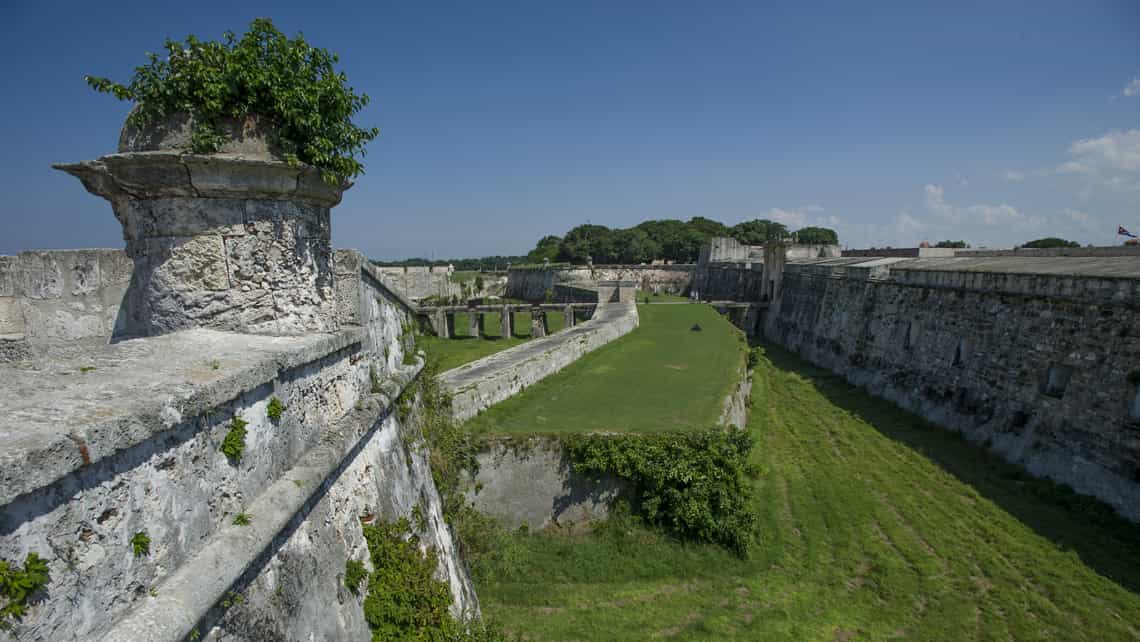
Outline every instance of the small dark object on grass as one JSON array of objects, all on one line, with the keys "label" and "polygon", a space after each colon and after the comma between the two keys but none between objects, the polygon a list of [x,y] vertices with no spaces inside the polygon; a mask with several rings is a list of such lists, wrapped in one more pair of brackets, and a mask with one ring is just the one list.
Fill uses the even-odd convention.
[{"label": "small dark object on grass", "polygon": [[690,330],[696,332],[703,331],[703,329],[699,323],[695,323],[691,328]]}]

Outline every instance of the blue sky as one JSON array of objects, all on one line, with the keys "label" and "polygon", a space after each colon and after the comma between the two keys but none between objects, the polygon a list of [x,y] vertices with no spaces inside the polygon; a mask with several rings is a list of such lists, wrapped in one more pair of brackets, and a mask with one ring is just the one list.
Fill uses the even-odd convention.
[{"label": "blue sky", "polygon": [[1118,244],[1117,224],[1140,234],[1140,2],[764,3],[756,2],[565,2],[349,3],[177,2],[6,2],[0,9],[0,65],[6,89],[0,105],[0,188],[0,254],[31,248],[122,247],[121,231],[107,204],[49,165],[112,153],[128,105],[88,90],[81,77],[88,73],[122,80],[169,36],[217,38],[226,28],[241,32],[255,16],[270,16],[282,30],[339,53],[351,83],[374,100],[358,121],[383,129],[365,160],[367,172],[333,212],[333,243],[382,258],[526,253],[538,238],[586,222],[624,227],[649,218],[712,217],[731,224],[756,217],[835,227],[849,247],[913,245],[923,239],[964,238],[975,245],[1004,246],[1051,234],[1095,244]]}]

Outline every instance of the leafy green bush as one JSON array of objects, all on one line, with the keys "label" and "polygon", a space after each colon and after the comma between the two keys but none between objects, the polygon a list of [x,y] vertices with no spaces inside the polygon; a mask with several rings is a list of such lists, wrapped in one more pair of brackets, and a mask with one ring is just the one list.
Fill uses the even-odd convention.
[{"label": "leafy green bush", "polygon": [[12,620],[18,620],[26,614],[28,600],[33,595],[47,586],[51,580],[47,563],[39,558],[37,553],[27,553],[22,570],[9,561],[0,559],[0,596],[7,602],[0,607],[0,631],[12,629]]},{"label": "leafy green bush", "polygon": [[240,462],[244,452],[246,429],[248,422],[234,415],[231,421],[229,430],[223,441],[220,451],[233,461]]},{"label": "leafy green bush", "polygon": [[373,640],[435,639],[457,627],[457,623],[451,618],[448,611],[452,598],[446,585],[434,577],[437,561],[435,552],[421,553],[417,536],[408,536],[409,524],[405,518],[396,522],[365,525],[363,529],[374,571],[368,578],[368,591],[364,601],[364,615],[373,633]]},{"label": "leafy green bush", "polygon": [[236,514],[233,520],[233,525],[242,526],[246,526],[250,525],[252,521],[252,516],[249,514],[244,512],[240,512]]},{"label": "leafy green bush", "polygon": [[368,575],[365,565],[360,561],[351,559],[346,561],[345,576],[344,581],[347,588],[355,595],[359,595],[359,585]]},{"label": "leafy green bush", "polygon": [[686,539],[721,544],[742,557],[746,556],[754,535],[754,527],[757,520],[752,498],[753,486],[747,478],[752,472],[747,462],[755,439],[745,430],[716,428],[702,431],[647,434],[584,435],[567,438],[567,444],[575,472],[587,474],[612,474],[631,483],[641,515],[648,523],[660,525]]},{"label": "leafy green bush", "polygon": [[149,547],[151,540],[145,531],[139,531],[134,534],[130,541],[134,556],[136,557],[148,556],[150,552]]},{"label": "leafy green bush", "polygon": [[363,173],[363,166],[355,157],[365,153],[365,145],[379,134],[378,128],[363,129],[353,124],[350,118],[370,102],[367,95],[354,93],[344,73],[335,71],[336,55],[308,44],[300,34],[292,40],[279,31],[268,18],[256,18],[241,39],[228,30],[221,41],[202,41],[191,35],[183,42],[165,40],[166,57],[148,52],[148,64],[138,67],[125,86],[102,77],[86,76],[85,81],[97,91],[138,103],[130,118],[132,125],[143,126],[181,112],[189,113],[195,121],[191,150],[197,153],[215,152],[225,139],[218,126],[221,118],[257,115],[271,119],[277,130],[277,143],[291,162],[301,161],[319,168],[325,181],[334,184]]},{"label": "leafy green bush", "polygon": [[270,399],[270,400],[267,406],[267,417],[274,423],[279,422],[285,409],[284,404],[275,396]]}]

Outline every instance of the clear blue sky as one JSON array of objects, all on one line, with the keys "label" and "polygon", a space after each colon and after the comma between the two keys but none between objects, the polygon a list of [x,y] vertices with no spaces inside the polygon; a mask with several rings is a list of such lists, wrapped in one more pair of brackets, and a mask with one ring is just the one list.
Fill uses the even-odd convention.
[{"label": "clear blue sky", "polygon": [[1045,235],[1068,236],[1085,243],[1117,243],[1117,224],[1140,234],[1140,2],[899,2],[895,3],[625,2],[309,2],[291,6],[259,2],[5,2],[0,10],[0,62],[5,90],[1,103],[0,254],[31,248],[122,247],[121,232],[108,203],[86,193],[76,179],[50,169],[50,162],[86,160],[113,151],[128,105],[87,89],[84,73],[123,79],[168,37],[218,37],[226,28],[241,32],[255,16],[270,16],[281,30],[337,52],[352,84],[374,100],[358,121],[383,129],[366,158],[367,172],[333,212],[334,243],[380,258],[525,253],[538,238],[587,222],[623,227],[650,218],[707,216],[731,223],[758,217],[835,227],[848,246],[911,245],[923,239],[964,238],[977,245],[1006,245]]}]

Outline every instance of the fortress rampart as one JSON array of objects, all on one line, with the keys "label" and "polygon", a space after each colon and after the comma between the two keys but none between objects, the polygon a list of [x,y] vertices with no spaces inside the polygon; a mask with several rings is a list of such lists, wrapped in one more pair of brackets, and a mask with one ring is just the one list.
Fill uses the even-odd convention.
[{"label": "fortress rampart", "polygon": [[764,325],[766,336],[869,391],[988,447],[1027,469],[1104,500],[1130,519],[1140,519],[1140,263],[1130,257],[1014,258],[961,257],[944,259],[850,258],[788,263]]}]

